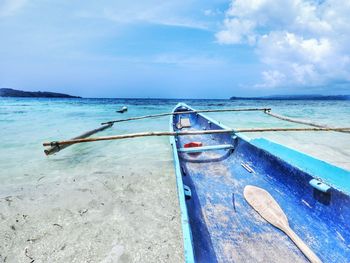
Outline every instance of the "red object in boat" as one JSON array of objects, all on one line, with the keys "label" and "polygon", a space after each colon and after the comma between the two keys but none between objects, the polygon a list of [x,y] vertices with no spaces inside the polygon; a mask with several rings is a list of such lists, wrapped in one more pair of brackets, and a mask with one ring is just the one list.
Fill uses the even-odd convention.
[{"label": "red object in boat", "polygon": [[[202,142],[191,142],[184,144],[184,148],[200,147],[203,145]],[[198,156],[202,153],[200,152],[196,153],[188,153],[188,155],[190,155],[194,157]]]},{"label": "red object in boat", "polygon": [[200,147],[203,145],[202,142],[191,142],[184,144],[184,148]]}]

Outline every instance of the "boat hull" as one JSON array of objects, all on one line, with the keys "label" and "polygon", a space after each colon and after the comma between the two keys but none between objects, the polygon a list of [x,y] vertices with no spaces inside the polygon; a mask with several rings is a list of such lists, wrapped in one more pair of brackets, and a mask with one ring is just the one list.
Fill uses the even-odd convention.
[{"label": "boat hull", "polygon": [[[321,167],[327,171],[350,178],[349,172],[264,139],[250,140],[238,134],[213,134],[211,135],[196,135],[176,136],[171,139],[173,150],[184,235],[185,258],[187,262],[307,262],[306,258],[285,234],[265,221],[248,205],[243,196],[243,190],[246,185],[258,186],[268,191],[276,200],[287,215],[291,227],[324,262],[348,262],[350,258],[350,230],[348,224],[350,217],[350,201],[346,185],[335,185],[336,181],[329,180],[315,176],[315,172],[305,164],[301,167],[304,159],[316,167]],[[202,114],[185,112],[194,110],[185,104],[179,104],[174,111],[184,113],[171,116],[170,129],[174,131],[227,129],[228,128]],[[213,150],[198,153],[194,155],[180,150],[186,144],[191,142],[201,142],[204,146],[229,145],[233,148]],[[309,182],[316,177],[317,182],[327,182],[324,193]],[[181,129],[181,118],[189,119],[191,126]],[[291,160],[276,155],[277,151],[286,152],[286,156],[293,156]],[[298,158],[302,161],[298,167],[294,163]]]}]

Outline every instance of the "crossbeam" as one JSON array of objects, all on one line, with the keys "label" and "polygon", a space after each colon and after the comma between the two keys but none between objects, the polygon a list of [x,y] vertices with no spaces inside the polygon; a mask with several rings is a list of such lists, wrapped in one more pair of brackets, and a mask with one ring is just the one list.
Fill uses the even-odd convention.
[{"label": "crossbeam", "polygon": [[216,145],[204,146],[198,147],[184,148],[180,148],[179,147],[178,152],[185,153],[192,153],[208,151],[221,150],[225,150],[234,149],[233,145],[227,145],[223,144],[225,145]]}]

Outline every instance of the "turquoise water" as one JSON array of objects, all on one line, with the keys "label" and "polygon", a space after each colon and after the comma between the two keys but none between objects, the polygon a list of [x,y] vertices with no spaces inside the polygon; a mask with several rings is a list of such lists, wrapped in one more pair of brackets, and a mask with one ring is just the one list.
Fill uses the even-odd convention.
[{"label": "turquoise water", "polygon": [[[43,155],[41,143],[45,141],[68,139],[84,132],[99,127],[100,122],[121,118],[166,112],[170,112],[179,100],[119,100],[97,99],[1,99],[0,104],[1,146],[0,156],[2,161],[1,165],[7,172],[1,176],[4,183],[14,183],[22,178],[24,174],[29,173],[33,174],[37,170],[58,168],[62,165],[68,168],[79,164],[82,168],[92,160],[113,153],[118,153],[118,158],[126,158],[136,153],[141,144],[143,152],[148,146],[152,151],[156,147],[168,147],[168,140],[164,138],[152,138],[123,141],[112,141],[78,145],[67,149],[53,157],[47,158]],[[334,126],[350,127],[350,101],[267,101],[187,100],[185,102],[197,109],[218,108],[261,107],[269,107],[276,113],[296,118],[306,119]],[[260,112],[244,112],[236,113],[229,112],[225,113],[208,113],[212,117],[233,128],[258,127],[299,127],[304,125],[285,122],[275,119]],[[282,138],[289,137],[296,142],[294,147],[299,147],[298,140],[304,143],[306,139],[315,148],[314,144],[327,145],[333,148],[338,146],[339,155],[349,155],[349,137],[339,133],[330,133],[279,133],[251,134],[252,137],[260,136]],[[107,135],[129,133],[143,131],[168,130],[168,117],[160,118],[120,123],[97,135]],[[114,111],[124,104],[130,108],[127,113],[119,114]],[[338,163],[344,161],[343,158],[333,160],[331,156],[327,157],[325,153],[326,160]],[[284,143],[293,146],[287,139]]]},{"label": "turquoise water", "polygon": [[[182,257],[182,244],[172,159],[168,138],[163,137],[89,143],[72,146],[53,156],[46,157],[43,152],[42,142],[67,139],[98,127],[101,122],[135,116],[170,112],[179,100],[124,100],[102,99],[21,99],[7,98],[0,100],[0,170],[0,219],[0,263],[6,255],[8,262],[27,262],[28,258],[24,252],[25,248],[36,261],[106,261],[118,259],[127,262],[137,262],[151,258],[157,261],[178,262]],[[334,126],[350,127],[350,101],[239,101],[217,100],[185,100],[186,103],[197,109],[220,108],[270,107],[275,113]],[[350,170],[350,134],[330,132],[294,132],[271,133],[246,134],[249,138],[263,136],[344,168]],[[232,128],[261,127],[302,127],[302,125],[281,121],[259,112],[228,112],[207,114]],[[109,135],[148,131],[168,131],[168,117],[115,124],[117,125],[96,135]],[[119,114],[114,111],[125,105],[129,107],[128,113]]]}]

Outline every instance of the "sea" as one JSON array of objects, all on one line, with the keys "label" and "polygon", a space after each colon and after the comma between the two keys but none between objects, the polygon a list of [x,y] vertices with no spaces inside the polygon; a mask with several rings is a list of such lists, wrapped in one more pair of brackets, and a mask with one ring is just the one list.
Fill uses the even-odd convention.
[{"label": "sea", "polygon": [[[227,100],[135,99],[57,99],[35,98],[0,98],[0,262],[183,262],[182,236],[171,148],[167,137],[150,137],[124,140],[92,142],[71,146],[52,156],[45,156],[42,143],[73,138],[85,132],[99,127],[102,122],[138,116],[170,112],[178,102],[184,102],[196,109],[249,108],[270,108],[274,113],[336,127],[350,127],[350,101],[330,100]],[[249,138],[264,137],[350,171],[350,134],[335,132],[267,132],[263,133],[245,133]],[[258,111],[250,112],[231,112],[209,113],[207,115],[232,128],[289,127],[307,127],[304,125],[282,121]],[[93,136],[104,136],[149,131],[169,131],[169,116],[135,121],[117,123],[111,128]],[[121,106],[128,106],[128,111],[122,114],[116,112]]]}]

